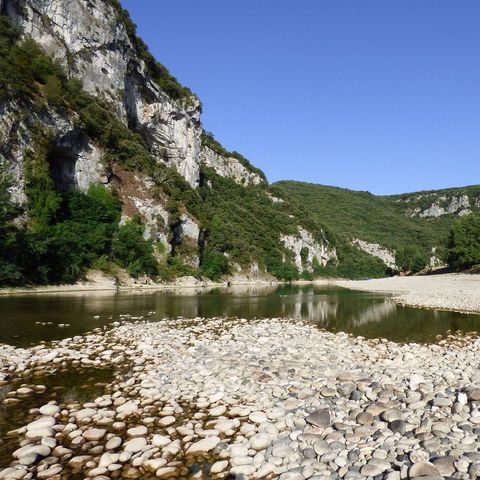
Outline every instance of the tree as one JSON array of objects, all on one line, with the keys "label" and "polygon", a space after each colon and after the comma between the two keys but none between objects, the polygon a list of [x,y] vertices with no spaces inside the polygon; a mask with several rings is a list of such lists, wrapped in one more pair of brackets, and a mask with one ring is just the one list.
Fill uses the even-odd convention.
[{"label": "tree", "polygon": [[13,215],[13,207],[11,202],[9,189],[11,185],[10,179],[6,173],[0,170],[0,285],[15,285],[21,283],[22,279],[22,273],[15,261],[18,251],[16,237],[16,231],[9,218]]},{"label": "tree", "polygon": [[127,269],[132,276],[137,277],[142,274],[147,274],[155,277],[158,273],[158,263],[153,254],[153,244],[142,236],[144,228],[139,218],[135,217],[131,220],[127,221],[125,225],[121,226],[118,230],[112,242],[112,254],[113,260],[121,266]]},{"label": "tree", "polygon": [[457,268],[469,268],[480,263],[480,216],[475,214],[471,214],[460,218],[454,222],[451,230],[449,243],[448,260],[450,265]]},{"label": "tree", "polygon": [[425,268],[428,262],[428,259],[426,255],[420,251],[417,247],[412,245],[413,246],[408,246],[398,249],[396,253],[396,264],[401,272],[410,272],[415,273],[420,271]]},{"label": "tree", "polygon": [[208,250],[203,257],[200,272],[206,277],[212,279],[210,280],[218,281],[223,277],[221,276],[228,274],[230,270],[227,258],[223,254],[216,251]]}]

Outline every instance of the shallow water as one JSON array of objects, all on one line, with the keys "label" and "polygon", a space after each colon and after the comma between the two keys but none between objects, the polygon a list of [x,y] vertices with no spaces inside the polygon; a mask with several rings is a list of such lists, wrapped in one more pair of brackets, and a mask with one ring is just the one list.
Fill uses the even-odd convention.
[{"label": "shallow water", "polygon": [[[27,346],[46,340],[59,339],[81,334],[120,319],[120,314],[129,314],[136,317],[143,316],[149,321],[160,321],[164,318],[182,316],[186,318],[219,316],[251,318],[274,317],[291,317],[304,319],[330,331],[343,331],[371,338],[382,337],[401,342],[433,342],[437,335],[459,330],[465,332],[480,330],[480,316],[404,307],[393,304],[386,295],[355,291],[328,285],[283,285],[262,287],[239,287],[207,290],[179,289],[174,291],[112,292],[88,292],[5,296],[0,298],[0,342],[21,346]],[[60,324],[70,324],[62,328]]]},{"label": "shallow water", "polygon": [[[0,387],[0,469],[8,466],[12,460],[11,453],[19,447],[19,437],[13,431],[34,420],[38,415],[37,409],[50,401],[55,400],[60,406],[72,402],[82,403],[92,401],[97,397],[103,394],[105,385],[113,380],[113,368],[54,369],[47,375],[15,379],[7,384]],[[31,388],[33,392],[24,396],[14,396],[19,400],[16,404],[5,405],[2,400],[9,396],[9,392],[16,391],[21,385]],[[37,392],[35,387],[40,385],[45,388]]]}]

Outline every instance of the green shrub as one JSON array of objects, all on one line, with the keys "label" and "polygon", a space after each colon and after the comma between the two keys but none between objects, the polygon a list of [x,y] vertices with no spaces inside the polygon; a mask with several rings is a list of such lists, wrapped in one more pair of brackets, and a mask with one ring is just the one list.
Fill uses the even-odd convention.
[{"label": "green shrub", "polygon": [[230,273],[230,269],[228,261],[226,257],[221,253],[216,251],[208,250],[204,255],[202,259],[200,271],[201,275],[206,277],[214,281],[221,281],[222,276],[226,275]]},{"label": "green shrub", "polygon": [[448,258],[450,265],[457,268],[469,268],[480,263],[480,215],[470,214],[455,221],[452,227],[450,235]]},{"label": "green shrub", "polygon": [[54,222],[61,204],[61,196],[55,189],[49,170],[48,153],[51,146],[52,138],[52,134],[37,124],[32,130],[32,134],[34,141],[34,149],[26,152],[24,157],[25,167],[25,191],[27,198],[27,213],[30,221],[33,228],[38,229],[46,227]]},{"label": "green shrub", "polygon": [[409,272],[416,273],[424,269],[428,264],[428,257],[417,247],[413,245],[409,245],[401,248],[396,251],[396,258],[395,258],[397,267],[403,272]]},{"label": "green shrub", "polygon": [[145,274],[154,277],[158,274],[158,263],[153,254],[154,252],[152,242],[144,239],[143,235],[144,227],[137,216],[131,220],[127,221],[126,224],[119,227],[114,237],[112,245],[112,259],[121,266],[127,269],[130,274],[135,277]]},{"label": "green shrub", "polygon": [[21,254],[18,247],[16,230],[10,221],[14,214],[14,209],[10,199],[9,189],[11,186],[11,178],[0,168],[0,285],[14,286],[23,283],[23,276],[20,268],[18,264],[18,255]]}]

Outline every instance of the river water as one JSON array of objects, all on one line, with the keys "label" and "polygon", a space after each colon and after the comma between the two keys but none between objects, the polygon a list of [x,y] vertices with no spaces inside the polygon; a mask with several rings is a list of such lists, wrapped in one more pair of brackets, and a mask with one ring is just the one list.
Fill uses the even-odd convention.
[{"label": "river water", "polygon": [[69,337],[82,334],[120,319],[120,315],[130,314],[134,319],[144,316],[147,321],[160,321],[164,318],[181,316],[187,318],[220,316],[225,317],[259,318],[270,317],[300,318],[332,332],[342,331],[371,338],[381,337],[400,342],[432,342],[439,335],[459,330],[466,332],[480,330],[480,316],[404,307],[393,304],[386,295],[355,291],[328,285],[276,285],[264,287],[254,286],[204,290],[182,289],[167,291],[113,292],[89,292],[0,296],[0,342],[20,346],[30,346],[39,342]]}]

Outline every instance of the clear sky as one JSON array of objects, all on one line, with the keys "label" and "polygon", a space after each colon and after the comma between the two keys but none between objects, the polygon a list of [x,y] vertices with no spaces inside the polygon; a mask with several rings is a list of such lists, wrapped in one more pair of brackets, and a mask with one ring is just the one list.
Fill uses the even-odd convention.
[{"label": "clear sky", "polygon": [[480,0],[122,0],[138,27],[138,31],[156,57],[184,84],[192,89],[203,101],[203,123],[226,148],[240,152],[265,171],[269,180],[292,179],[370,191],[374,193],[394,193],[480,183]]}]

